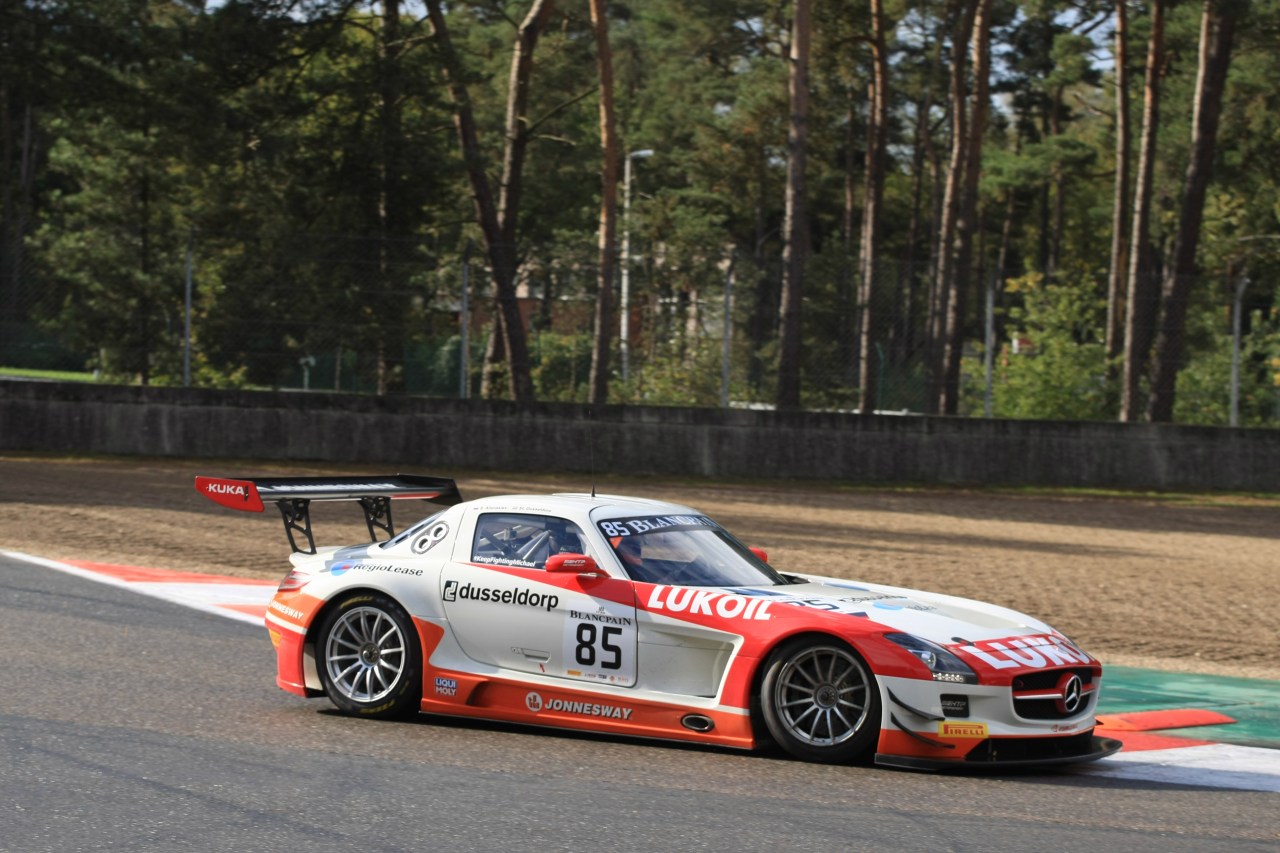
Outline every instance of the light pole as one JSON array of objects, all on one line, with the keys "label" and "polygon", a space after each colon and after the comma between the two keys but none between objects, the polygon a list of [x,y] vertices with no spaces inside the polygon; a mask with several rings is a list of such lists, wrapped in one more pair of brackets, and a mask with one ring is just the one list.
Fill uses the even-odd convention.
[{"label": "light pole", "polygon": [[459,315],[460,319],[460,356],[459,395],[461,399],[469,399],[470,380],[469,303],[470,256],[473,246],[472,241],[468,240],[464,250],[462,265],[460,303]]},{"label": "light pole", "polygon": [[193,271],[193,256],[194,228],[190,228],[188,234],[186,253],[184,283],[184,341],[183,364],[183,387],[191,387],[192,325]]},{"label": "light pole", "polygon": [[1251,282],[1248,276],[1242,275],[1237,282],[1234,295],[1232,315],[1232,353],[1230,383],[1229,427],[1237,427],[1239,423],[1240,354],[1241,348],[1243,297]]},{"label": "light pole", "polygon": [[629,336],[630,220],[632,169],[633,159],[651,157],[655,152],[649,148],[630,152],[625,159],[624,180],[623,236],[621,254],[621,286],[620,337],[621,375],[624,382],[629,380]]}]

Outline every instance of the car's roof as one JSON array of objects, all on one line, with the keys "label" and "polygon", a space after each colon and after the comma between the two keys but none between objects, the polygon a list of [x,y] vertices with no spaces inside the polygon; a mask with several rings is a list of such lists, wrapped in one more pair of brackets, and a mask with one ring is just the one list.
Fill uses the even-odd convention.
[{"label": "car's roof", "polygon": [[519,494],[491,496],[468,501],[468,506],[486,510],[511,512],[556,513],[579,515],[590,514],[597,518],[620,517],[634,515],[677,514],[702,514],[685,505],[645,498],[617,495],[574,493],[558,493],[549,495]]}]

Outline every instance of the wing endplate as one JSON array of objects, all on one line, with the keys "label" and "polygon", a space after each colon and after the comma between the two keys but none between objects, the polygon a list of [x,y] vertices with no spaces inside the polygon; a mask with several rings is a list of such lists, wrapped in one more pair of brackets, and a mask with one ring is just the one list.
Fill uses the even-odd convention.
[{"label": "wing endplate", "polygon": [[198,476],[195,480],[195,487],[197,491],[214,502],[231,509],[254,512],[264,512],[264,506],[253,480],[219,478]]}]

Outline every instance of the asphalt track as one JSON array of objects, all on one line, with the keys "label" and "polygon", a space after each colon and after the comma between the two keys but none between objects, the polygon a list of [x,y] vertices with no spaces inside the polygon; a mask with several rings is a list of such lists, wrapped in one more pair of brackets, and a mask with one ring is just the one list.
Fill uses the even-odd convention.
[{"label": "asphalt track", "polygon": [[1274,851],[1280,843],[1280,794],[1136,780],[1071,771],[984,776],[919,774],[870,768],[817,766],[781,758],[422,717],[415,723],[378,723],[338,717],[324,701],[301,701],[274,688],[272,650],[260,627],[0,556],[0,644],[5,661],[0,704],[0,850],[18,852],[95,850],[168,851],[679,850],[956,850]]}]

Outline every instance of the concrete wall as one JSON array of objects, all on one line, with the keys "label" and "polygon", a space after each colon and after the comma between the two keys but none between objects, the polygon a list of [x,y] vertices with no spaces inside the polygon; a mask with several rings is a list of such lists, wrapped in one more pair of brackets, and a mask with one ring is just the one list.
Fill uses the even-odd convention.
[{"label": "concrete wall", "polygon": [[1280,491],[1280,431],[1107,423],[987,420],[914,416],[861,417],[827,413],[784,413],[710,409],[539,404],[525,409],[503,402],[374,397],[332,394],[133,387],[0,380],[0,451],[40,451],[190,457],[313,460],[370,464],[406,472],[470,469],[588,472],[592,470],[693,476],[964,484],[998,484]]}]

